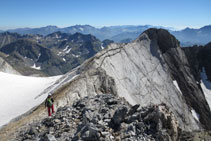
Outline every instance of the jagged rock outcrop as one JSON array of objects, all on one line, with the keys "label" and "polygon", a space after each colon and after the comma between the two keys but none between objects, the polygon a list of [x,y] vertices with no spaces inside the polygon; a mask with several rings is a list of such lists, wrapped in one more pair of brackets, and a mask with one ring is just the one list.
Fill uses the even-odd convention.
[{"label": "jagged rock outcrop", "polygon": [[[195,79],[191,73],[189,64],[184,53],[179,46],[179,42],[171,35],[167,31],[160,29],[149,29],[141,35],[134,41],[130,43],[118,44],[111,44],[105,49],[98,53],[92,58],[83,63],[82,65],[65,75],[51,87],[55,89],[46,89],[53,92],[53,95],[55,99],[55,106],[59,108],[68,105],[72,105],[74,100],[83,98],[87,96],[93,96],[101,94],[109,93],[123,97],[132,105],[140,104],[141,107],[147,107],[153,105],[161,105],[164,103],[172,113],[178,123],[178,127],[183,131],[189,131],[205,129],[210,130],[211,119],[211,115],[209,107],[201,90],[196,83]],[[33,115],[30,121],[27,121],[27,116],[20,118],[18,127],[23,126],[26,124],[32,123],[32,120],[36,121],[45,118],[46,115],[42,104],[28,116]],[[6,126],[0,132],[0,136],[7,131],[10,126],[16,125],[16,121]],[[116,122],[114,118],[110,123],[112,129],[112,125],[119,126],[121,122]],[[93,125],[86,125],[85,131],[93,129]],[[198,118],[193,116],[191,112],[193,110],[197,112]],[[16,131],[17,127],[5,135],[10,135]],[[159,116],[153,116],[153,115],[148,118],[154,121],[154,117],[159,119]],[[122,113],[126,113],[124,108],[115,114]],[[125,117],[124,115],[118,119],[123,122]],[[178,88],[175,84],[175,81],[178,85]],[[88,106],[89,102],[84,104]],[[98,133],[97,131],[93,133]]]},{"label": "jagged rock outcrop", "polygon": [[58,109],[56,114],[51,118],[45,118],[44,120],[31,124],[20,130],[19,134],[16,136],[15,140],[56,140],[84,140],[88,141],[109,140],[162,140],[175,141],[179,138],[180,132],[177,122],[173,114],[169,111],[168,107],[164,104],[157,105],[139,108],[140,105],[130,106],[124,99],[114,96],[110,94],[102,94],[92,97],[86,97],[73,103],[73,107],[69,106],[62,107]]},{"label": "jagged rock outcrop", "polygon": [[193,73],[195,78],[199,83],[201,79],[200,72],[204,69],[206,73],[208,80],[211,81],[211,67],[210,63],[211,59],[210,53],[211,55],[211,43],[209,43],[204,46],[198,46],[188,47],[182,48],[184,51],[186,55],[188,60],[191,64],[192,73]]}]

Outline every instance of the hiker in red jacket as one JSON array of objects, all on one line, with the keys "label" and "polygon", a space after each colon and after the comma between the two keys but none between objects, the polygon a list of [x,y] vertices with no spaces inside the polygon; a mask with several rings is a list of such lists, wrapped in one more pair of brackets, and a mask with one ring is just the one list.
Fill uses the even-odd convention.
[{"label": "hiker in red jacket", "polygon": [[53,114],[54,112],[54,107],[53,103],[54,101],[52,97],[50,96],[52,95],[48,95],[48,97],[46,99],[45,103],[45,107],[48,107],[48,115],[51,116],[51,109]]}]

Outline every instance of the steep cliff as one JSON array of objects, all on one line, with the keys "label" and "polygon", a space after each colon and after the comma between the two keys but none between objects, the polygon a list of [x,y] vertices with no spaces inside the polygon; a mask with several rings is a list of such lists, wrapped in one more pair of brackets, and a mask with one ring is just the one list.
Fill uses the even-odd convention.
[{"label": "steep cliff", "polygon": [[162,30],[156,32],[156,31],[151,29],[146,31],[149,35],[150,39],[155,40],[157,40],[158,45],[160,49],[163,53],[162,55],[169,68],[170,74],[172,76],[173,80],[176,80],[178,84],[188,106],[195,110],[198,114],[200,118],[200,122],[205,125],[204,127],[208,129],[210,129],[211,128],[211,124],[207,123],[207,120],[209,120],[211,116],[210,111],[210,109],[203,93],[200,86],[196,84],[196,80],[191,72],[191,68],[186,57],[184,53],[180,47],[178,41],[166,31]]},{"label": "steep cliff", "polygon": [[[140,104],[141,107],[146,106],[163,104],[164,103],[175,116],[175,117],[178,122],[178,127],[185,131],[190,131],[204,129],[210,130],[211,126],[211,115],[210,110],[203,93],[191,73],[187,59],[178,42],[168,31],[160,29],[149,29],[142,34],[133,42],[125,44],[112,44],[107,48],[103,50],[77,68],[66,74],[51,87],[45,90],[44,94],[51,91],[55,99],[55,103],[56,107],[61,107],[67,105],[72,105],[74,100],[89,96],[108,93],[122,97],[124,97],[131,105]],[[18,128],[34,121],[43,119],[46,115],[43,103],[34,110],[30,111],[25,115],[21,117],[17,120],[2,128],[0,132],[0,136],[7,136],[12,133],[16,132],[17,128]],[[9,129],[9,127],[13,127],[13,129]]]},{"label": "steep cliff", "polygon": [[191,70],[192,68],[192,73],[193,73],[197,81],[200,81],[200,73],[203,69],[205,70],[209,81],[211,81],[211,67],[210,63],[211,59],[211,42],[203,46],[197,46],[187,47],[183,48],[184,51],[186,55],[188,60],[191,64],[192,65]]}]

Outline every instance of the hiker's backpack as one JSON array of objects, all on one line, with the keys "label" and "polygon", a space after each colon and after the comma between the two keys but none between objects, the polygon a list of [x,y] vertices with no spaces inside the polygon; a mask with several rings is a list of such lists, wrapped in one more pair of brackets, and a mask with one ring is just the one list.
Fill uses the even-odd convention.
[{"label": "hiker's backpack", "polygon": [[52,100],[53,99],[49,98],[47,100],[47,107],[51,107],[53,104]]}]

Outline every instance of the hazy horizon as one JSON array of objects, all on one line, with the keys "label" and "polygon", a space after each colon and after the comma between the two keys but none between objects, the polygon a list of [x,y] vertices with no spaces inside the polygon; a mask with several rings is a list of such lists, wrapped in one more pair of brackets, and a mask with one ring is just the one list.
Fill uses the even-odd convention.
[{"label": "hazy horizon", "polygon": [[43,1],[43,0],[30,1],[26,0],[17,1],[11,0],[1,1],[0,16],[1,20],[0,25],[0,29],[3,30],[21,28],[32,28],[43,27],[49,25],[55,25],[59,27],[65,27],[72,26],[78,24],[83,25],[88,24],[95,27],[109,26],[122,25],[150,25],[157,26],[172,27],[178,29],[183,29],[187,27],[194,28],[199,28],[211,24],[211,7],[210,9],[211,1],[209,0],[179,0],[175,1],[163,0],[151,0],[147,1],[143,0],[108,0],[104,1],[94,0],[79,0],[75,1],[65,0],[56,1],[48,0]]},{"label": "hazy horizon", "polygon": [[206,26],[210,26],[210,23],[209,25],[205,25],[200,27],[185,27],[181,28],[170,26],[154,25],[147,24],[139,25],[104,25],[100,26],[102,25],[98,26],[98,25],[96,26],[88,24],[77,24],[66,26],[61,26],[55,25],[51,24],[53,25],[36,26],[30,27],[19,27],[11,28],[13,27],[9,28],[11,27],[5,28],[1,28],[0,26],[0,30],[4,31],[11,30],[19,29],[30,28],[40,28],[50,26],[55,26],[59,28],[64,28],[73,26],[77,26],[78,25],[83,26],[87,25],[97,28],[109,27],[116,26],[145,26],[149,25],[150,26],[154,26],[168,28],[172,28],[174,30],[182,30],[186,28],[198,29],[203,27]]}]

